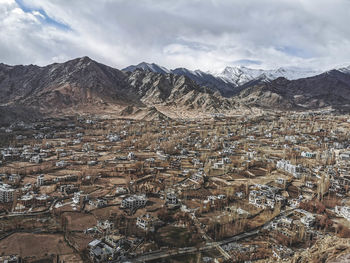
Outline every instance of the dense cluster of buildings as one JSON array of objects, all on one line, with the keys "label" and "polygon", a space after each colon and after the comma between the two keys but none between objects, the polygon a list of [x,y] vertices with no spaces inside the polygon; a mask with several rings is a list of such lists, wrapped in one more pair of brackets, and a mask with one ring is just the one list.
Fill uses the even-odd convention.
[{"label": "dense cluster of buildings", "polygon": [[[220,258],[227,260],[236,257],[246,261],[274,257],[280,259],[287,259],[327,233],[337,235],[329,229],[335,229],[339,218],[350,220],[349,189],[350,185],[349,146],[350,123],[344,122],[342,118],[320,114],[293,113],[287,116],[272,115],[242,116],[227,118],[221,115],[201,120],[167,120],[150,122],[81,117],[73,119],[50,120],[35,123],[30,126],[10,127],[11,133],[0,128],[0,136],[15,136],[17,142],[0,146],[0,202],[2,215],[14,217],[24,215],[49,217],[45,222],[58,232],[65,232],[65,240],[79,251],[89,251],[88,257],[95,262],[131,260],[153,251],[168,251],[175,248],[185,250],[214,241],[226,241],[225,246],[216,247]],[[84,229],[79,231],[81,243],[68,230],[80,225],[73,221],[80,219]],[[248,235],[241,240],[229,241],[232,237],[244,233]],[[324,222],[332,222],[333,227],[326,228]],[[320,206],[322,200],[327,200],[327,207]],[[42,226],[43,231],[51,228]],[[82,220],[89,216],[94,219]]]}]

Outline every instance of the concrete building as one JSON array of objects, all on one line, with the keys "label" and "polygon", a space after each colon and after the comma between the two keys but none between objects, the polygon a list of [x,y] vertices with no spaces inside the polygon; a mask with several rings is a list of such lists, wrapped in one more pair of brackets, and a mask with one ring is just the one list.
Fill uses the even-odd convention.
[{"label": "concrete building", "polygon": [[301,154],[302,157],[309,158],[315,158],[316,157],[316,153],[308,152],[304,152],[304,150]]},{"label": "concrete building", "polygon": [[157,220],[152,216],[151,216],[148,214],[141,216],[137,218],[137,220],[136,225],[146,231],[154,231],[154,222]]},{"label": "concrete building", "polygon": [[276,168],[280,170],[282,170],[293,175],[294,177],[299,178],[301,177],[302,167],[299,165],[294,165],[289,162],[290,161],[284,160],[279,160],[278,162],[277,160]]},{"label": "concrete building", "polygon": [[147,199],[145,195],[135,195],[128,197],[122,200],[121,207],[123,208],[127,208],[132,210],[141,207],[145,206],[147,202]]},{"label": "concrete building", "polygon": [[0,184],[0,202],[5,203],[12,202],[14,200],[14,196],[15,190],[10,187],[10,186],[6,184],[2,184],[1,186]]},{"label": "concrete building", "polygon": [[176,195],[173,193],[167,193],[166,196],[166,203],[169,204],[177,204],[178,201]]},{"label": "concrete building", "polygon": [[37,185],[40,186],[44,185],[45,182],[44,175],[39,175],[37,178]]}]

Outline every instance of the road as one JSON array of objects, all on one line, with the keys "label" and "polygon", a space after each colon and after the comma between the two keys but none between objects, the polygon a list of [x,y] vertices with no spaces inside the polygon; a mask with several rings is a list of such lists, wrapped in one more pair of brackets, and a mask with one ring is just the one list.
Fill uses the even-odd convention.
[{"label": "road", "polygon": [[[195,213],[192,213],[191,216],[195,225],[200,233],[201,233],[203,238],[208,242],[206,243],[211,242],[213,244],[214,244],[213,239],[205,232],[201,226],[201,224],[195,215]],[[216,244],[216,248],[224,257],[227,260],[231,259],[231,256],[218,244]]]},{"label": "road", "polygon": [[[226,239],[216,242],[211,242],[207,243],[200,248],[194,247],[188,247],[176,249],[171,249],[164,251],[155,251],[144,254],[131,260],[132,262],[137,263],[145,262],[169,257],[169,256],[173,256],[187,254],[195,253],[201,251],[206,251],[215,248],[217,250],[218,246],[223,250],[221,246],[229,243],[236,242],[243,239],[254,236],[259,234],[260,230],[264,228],[270,224],[270,222],[279,217],[288,215],[294,211],[294,209],[289,209],[291,210],[286,210],[281,212],[277,215],[264,224],[250,231],[242,233]],[[117,260],[113,262],[118,262]]]}]

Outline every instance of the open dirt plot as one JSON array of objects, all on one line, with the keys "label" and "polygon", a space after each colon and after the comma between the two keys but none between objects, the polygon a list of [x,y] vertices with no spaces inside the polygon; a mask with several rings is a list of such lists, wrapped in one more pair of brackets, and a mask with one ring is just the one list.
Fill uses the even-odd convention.
[{"label": "open dirt plot", "polygon": [[75,251],[66,244],[62,235],[56,234],[43,234],[21,233],[16,233],[0,241],[0,253],[3,253],[7,255],[16,254],[20,255],[22,257],[33,257],[37,259],[43,258],[50,254],[61,255],[71,255],[72,258]]},{"label": "open dirt plot", "polygon": [[74,231],[72,230],[79,231],[83,231],[88,228],[95,226],[97,224],[97,220],[96,219],[93,215],[89,214],[72,212],[67,212],[63,215],[67,218],[67,224],[68,230]]}]

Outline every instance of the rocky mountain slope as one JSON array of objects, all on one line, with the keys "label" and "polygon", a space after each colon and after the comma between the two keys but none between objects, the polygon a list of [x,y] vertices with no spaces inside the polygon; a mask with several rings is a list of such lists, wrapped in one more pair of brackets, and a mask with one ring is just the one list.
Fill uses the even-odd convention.
[{"label": "rocky mountain slope", "polygon": [[151,72],[164,74],[171,73],[176,75],[185,76],[194,81],[197,85],[201,86],[206,87],[215,92],[218,91],[222,96],[229,97],[236,93],[235,86],[233,83],[228,82],[209,73],[204,72],[200,70],[194,70],[196,71],[189,70],[185,68],[178,68],[171,70],[153,63],[152,64],[144,62],[137,65],[132,65],[127,67],[122,70],[125,72],[133,72],[138,69],[142,69],[142,70]]},{"label": "rocky mountain slope", "polygon": [[36,110],[32,108],[25,107],[18,105],[14,106],[0,106],[0,125],[6,125],[15,121],[19,121],[30,122],[43,118],[43,114]]},{"label": "rocky mountain slope", "polygon": [[227,67],[221,72],[214,73],[197,70],[192,71],[185,68],[178,68],[171,70],[153,63],[151,64],[144,62],[137,65],[132,65],[123,69],[123,71],[132,72],[138,69],[164,74],[169,73],[186,76],[196,82],[198,85],[207,87],[213,91],[218,91],[222,96],[229,97],[238,93],[244,87],[249,87],[255,84],[269,82],[278,78],[281,77],[291,80],[307,77],[314,76],[322,72],[311,70],[292,67],[284,68],[279,68],[275,70],[271,70],[253,69],[241,66],[231,67]]},{"label": "rocky mountain slope", "polygon": [[[222,84],[224,80],[200,71],[189,71],[185,69],[176,69],[171,71],[153,64],[143,64],[144,68],[135,68],[129,71],[123,71],[101,64],[85,56],[62,63],[57,63],[42,67],[33,65],[23,66],[10,66],[0,63],[0,104],[3,115],[18,116],[18,112],[24,111],[19,106],[33,112],[54,114],[70,110],[83,111],[93,108],[97,111],[102,111],[107,108],[124,116],[135,115],[135,111],[148,112],[151,117],[164,119],[163,112],[169,111],[187,111],[211,113],[224,113],[231,112],[243,107],[268,109],[295,110],[316,109],[326,107],[350,110],[350,68],[329,71],[316,76],[292,80],[281,77],[273,80],[267,80],[263,78],[246,80],[235,84],[231,83],[225,88],[226,96],[231,92],[232,85],[245,84],[234,87],[235,92],[229,97],[223,96]],[[158,112],[158,108],[162,108],[162,113]]]},{"label": "rocky mountain slope", "polygon": [[72,107],[83,104],[101,104],[119,100],[121,104],[125,99],[128,101],[134,99],[129,97],[124,96],[127,86],[124,74],[118,70],[93,61],[87,57],[85,57],[62,63],[52,64],[44,67],[40,67],[31,65],[27,66],[14,66],[0,65],[0,90],[3,95],[0,99],[0,103],[11,103],[37,107],[43,109]]},{"label": "rocky mountain slope", "polygon": [[279,78],[270,82],[253,86],[243,90],[238,96],[241,102],[247,105],[252,105],[260,107],[284,109],[313,109],[326,107],[330,106],[334,108],[349,108],[350,104],[350,74],[337,70],[332,70],[313,77],[305,78],[294,80],[288,80],[284,78]]},{"label": "rocky mountain slope", "polygon": [[44,67],[32,66],[10,66],[2,64],[0,66],[0,105],[22,105],[28,107],[33,107],[42,111],[47,112],[74,108],[78,109],[84,107],[114,105],[125,106],[129,105],[144,106],[152,106],[157,104],[182,106],[187,109],[200,107],[204,110],[209,109],[204,107],[220,108],[225,99],[208,89],[201,87],[189,78],[185,76],[176,75],[171,73],[157,73],[149,71],[137,70],[130,72],[124,72],[94,61],[87,57],[83,57],[62,63],[56,63]]}]

